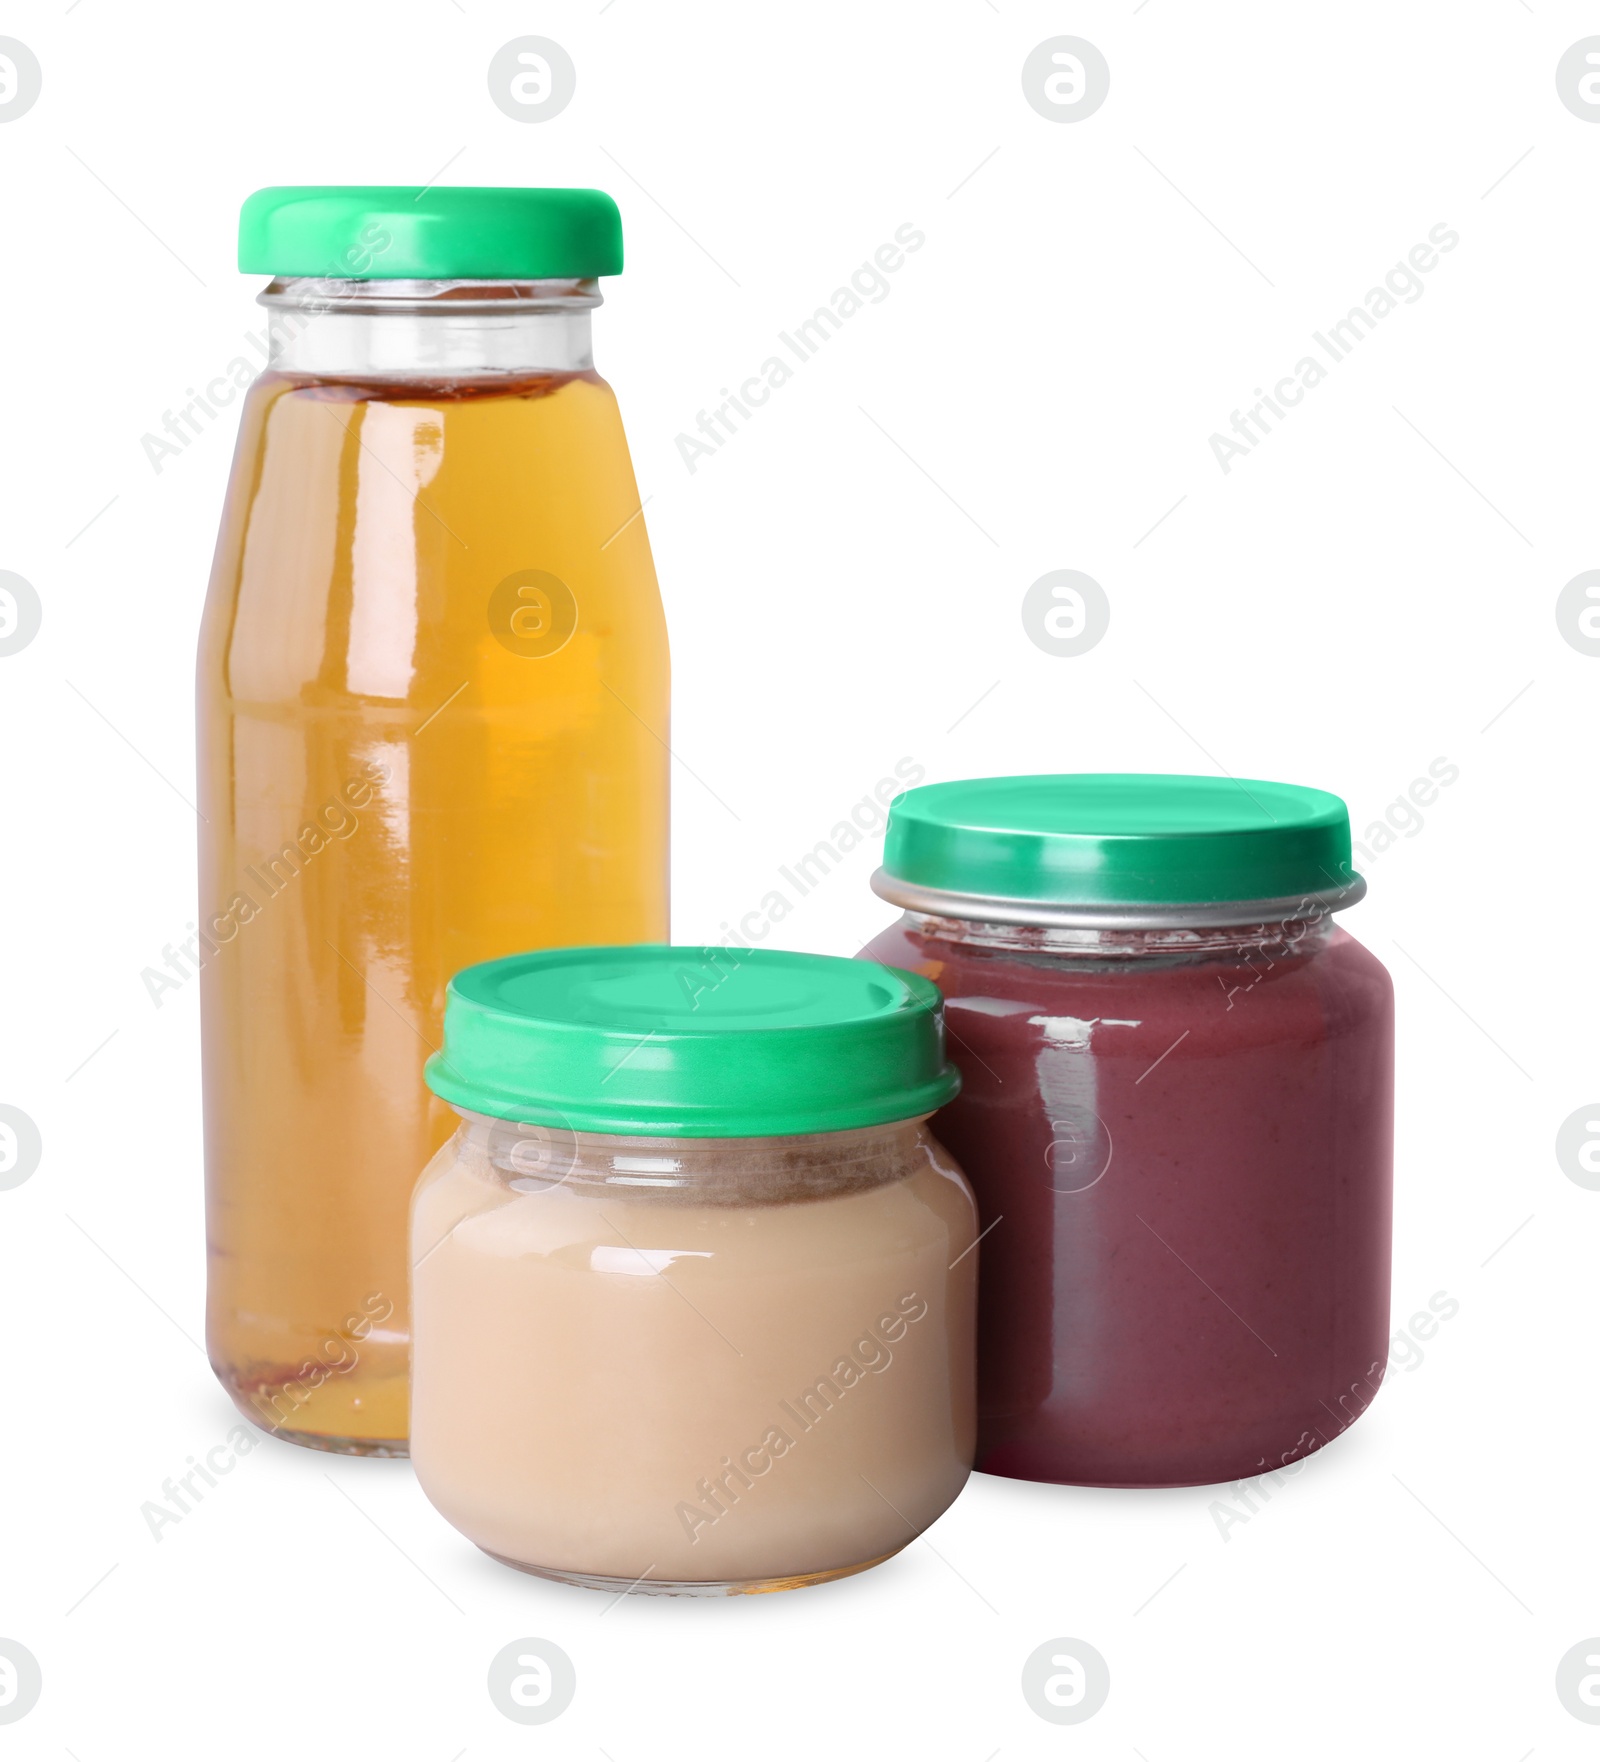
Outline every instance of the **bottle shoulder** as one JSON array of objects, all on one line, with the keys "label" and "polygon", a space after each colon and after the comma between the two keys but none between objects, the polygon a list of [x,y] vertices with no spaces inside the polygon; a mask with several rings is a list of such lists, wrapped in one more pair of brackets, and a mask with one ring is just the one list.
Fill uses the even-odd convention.
[{"label": "bottle shoulder", "polygon": [[200,688],[245,704],[335,707],[376,701],[427,713],[464,684],[467,703],[551,703],[599,670],[641,714],[650,714],[667,665],[665,622],[631,460],[611,390],[596,374],[500,376],[493,386],[341,379],[274,372],[256,382],[244,413],[202,626]]}]

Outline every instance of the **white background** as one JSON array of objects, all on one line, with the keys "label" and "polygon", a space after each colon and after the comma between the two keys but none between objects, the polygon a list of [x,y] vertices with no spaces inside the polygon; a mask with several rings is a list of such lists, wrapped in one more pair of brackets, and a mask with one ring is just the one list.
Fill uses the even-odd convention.
[{"label": "white background", "polygon": [[[43,65],[42,99],[0,132],[5,244],[1,566],[31,580],[44,605],[39,639],[0,665],[6,835],[0,1098],[39,1122],[43,1164],[0,1202],[0,1631],[38,1656],[44,1696],[3,1738],[15,1757],[582,1757],[1095,1757],[1593,1756],[1599,1735],[1557,1702],[1556,1662],[1600,1627],[1594,1510],[1597,1194],[1562,1175],[1555,1131],[1596,1096],[1593,907],[1599,663],[1561,640],[1554,598],[1596,555],[1595,294],[1599,133],[1557,101],[1555,63],[1600,13],[1562,0],[1349,1],[1335,8],[1158,0],[781,6],[322,0],[316,8],[16,1],[0,21]],[[154,473],[140,439],[234,356],[262,316],[232,262],[239,200],[273,181],[457,182],[600,185],[622,204],[630,264],[595,320],[596,361],[622,398],[674,639],[675,934],[714,938],[905,755],[935,778],[1051,768],[1193,770],[1309,782],[1344,795],[1360,833],[1441,756],[1461,775],[1368,869],[1371,897],[1344,920],[1394,971],[1400,1008],[1395,1327],[1442,1290],[1460,1307],[1356,1427],[1223,1536],[1207,1490],[1113,1494],[978,1479],[923,1543],[863,1577],[792,1595],[701,1604],[564,1591],[498,1569],[430,1511],[406,1468],[263,1444],[158,1543],[139,1508],[235,1423],[201,1356],[203,1256],[195,987],[152,1005],[138,976],[193,919],[193,643],[232,442],[232,416]],[[691,475],[673,442],[907,221],[928,242],[755,419]],[[1440,222],[1461,242],[1281,426],[1225,475],[1207,443]],[[507,1723],[485,1693],[487,1660],[520,1636],[554,1639],[578,1671],[571,1709],[536,1732]],[[1019,1693],[1022,1660],[1055,1636],[1087,1639],[1112,1673],[1105,1709],[1069,1732],[1040,1721]],[[579,70],[571,107],[531,127],[491,104],[484,73],[496,48],[530,31],[561,42]],[[1110,634],[1080,659],[1042,654],[1018,616],[1027,585],[1058,567],[1094,575],[1112,604]],[[1112,69],[1104,108],[1064,127],[1023,101],[1023,58],[1060,32],[1097,44]],[[858,850],[785,923],[793,946],[850,953],[892,915],[867,890],[874,848]]]}]

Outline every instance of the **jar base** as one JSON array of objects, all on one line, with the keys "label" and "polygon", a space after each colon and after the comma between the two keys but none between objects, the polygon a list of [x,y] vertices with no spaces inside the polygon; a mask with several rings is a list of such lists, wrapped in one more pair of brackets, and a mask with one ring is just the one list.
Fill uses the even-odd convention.
[{"label": "jar base", "polygon": [[1272,1472],[1293,1471],[1342,1435],[1337,1433],[1334,1440],[1319,1440],[1312,1448],[1272,1466],[1264,1456],[1244,1457],[1235,1462],[1169,1463],[1154,1472],[1118,1474],[1111,1465],[1073,1469],[1056,1466],[1038,1458],[1023,1459],[997,1451],[977,1463],[975,1472],[1003,1479],[1085,1489],[1127,1491],[1153,1491],[1228,1486]]},{"label": "jar base", "polygon": [[677,1581],[646,1577],[632,1581],[605,1575],[589,1574],[537,1566],[518,1561],[484,1548],[491,1559],[518,1571],[556,1583],[607,1592],[617,1596],[628,1594],[714,1598],[792,1590],[826,1583],[866,1571],[897,1555],[906,1544],[901,1544],[887,1552],[855,1564],[803,1574],[744,1580],[716,1581]]}]

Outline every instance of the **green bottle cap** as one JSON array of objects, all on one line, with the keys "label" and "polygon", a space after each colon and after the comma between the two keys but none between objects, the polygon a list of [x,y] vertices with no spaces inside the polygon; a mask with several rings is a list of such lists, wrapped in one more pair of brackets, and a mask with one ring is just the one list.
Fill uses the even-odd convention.
[{"label": "green bottle cap", "polygon": [[[1313,788],[1247,779],[1153,774],[1068,774],[993,778],[925,785],[903,793],[891,803],[882,867],[872,880],[875,891],[893,902],[936,915],[1059,924],[1142,924],[1255,922],[1294,914],[1299,906],[1310,916],[1356,902],[1366,885],[1352,870],[1348,809],[1339,797]],[[1262,911],[1262,920],[1239,912],[1241,903]]]},{"label": "green bottle cap", "polygon": [[612,197],[593,189],[411,186],[275,186],[253,192],[242,205],[238,267],[245,273],[335,279],[532,280],[593,277],[620,273],[623,263],[620,214]]},{"label": "green bottle cap", "polygon": [[541,950],[475,965],[457,973],[447,988],[443,1048],[426,1062],[426,1081],[441,1099],[473,1112],[597,1133],[694,1138],[756,1137],[839,1131],[927,1115],[954,1097],[960,1078],[945,1058],[942,1004],[935,986],[919,976],[867,962],[777,950],[637,945]]}]

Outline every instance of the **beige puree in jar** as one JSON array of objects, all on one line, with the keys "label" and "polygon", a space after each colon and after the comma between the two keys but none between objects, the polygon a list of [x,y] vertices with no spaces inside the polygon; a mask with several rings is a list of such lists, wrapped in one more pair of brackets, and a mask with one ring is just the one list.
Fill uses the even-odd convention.
[{"label": "beige puree in jar", "polygon": [[899,1550],[950,1505],[968,1477],[974,1446],[975,1205],[962,1174],[918,1119],[842,1132],[776,1138],[668,1139],[549,1132],[464,1112],[462,1128],[432,1161],[417,1192],[413,1230],[413,1458],[425,1494],[449,1521],[490,1554],[533,1572],[582,1583],[712,1593],[807,1584],[864,1568]]}]

